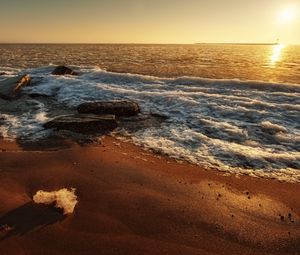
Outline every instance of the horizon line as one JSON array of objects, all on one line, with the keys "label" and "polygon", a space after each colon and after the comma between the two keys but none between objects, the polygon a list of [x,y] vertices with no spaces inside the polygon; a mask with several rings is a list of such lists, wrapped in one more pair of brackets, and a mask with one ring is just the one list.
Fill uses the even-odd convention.
[{"label": "horizon line", "polygon": [[138,43],[130,42],[0,42],[0,45],[21,45],[19,44],[28,45],[80,45],[107,45],[111,44],[120,45],[203,45],[207,44],[236,45],[267,45],[282,45],[280,44],[287,45],[300,45],[300,43],[284,43],[270,42],[272,43],[264,42],[206,42],[184,43],[154,43],[148,42],[150,43],[146,43],[136,42]]}]

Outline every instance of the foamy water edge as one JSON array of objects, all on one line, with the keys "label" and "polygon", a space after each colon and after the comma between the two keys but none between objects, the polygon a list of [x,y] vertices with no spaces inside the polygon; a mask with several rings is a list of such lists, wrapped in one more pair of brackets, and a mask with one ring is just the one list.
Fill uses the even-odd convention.
[{"label": "foamy water edge", "polygon": [[[53,67],[49,66],[30,70],[23,70],[32,76],[41,78],[40,82],[35,85],[25,89],[25,93],[42,93],[55,98],[57,102],[68,107],[73,108],[81,103],[96,100],[133,100],[139,103],[143,113],[158,113],[169,117],[168,121],[160,126],[137,131],[119,129],[118,133],[124,136],[129,136],[134,143],[165,154],[177,159],[183,159],[202,166],[236,174],[244,174],[272,178],[290,182],[300,182],[300,86],[296,84],[278,84],[255,81],[225,80],[216,80],[192,77],[170,78],[160,78],[149,76],[108,72],[94,67],[75,67],[83,73],[77,77],[56,77],[48,74]],[[43,130],[42,125],[48,119],[49,111],[46,106],[36,102],[36,111],[17,116],[1,113],[0,118],[4,119],[5,125],[0,126],[0,134],[8,139],[21,135],[26,136],[33,140],[46,135],[47,131]],[[11,72],[8,76],[15,75]]]}]

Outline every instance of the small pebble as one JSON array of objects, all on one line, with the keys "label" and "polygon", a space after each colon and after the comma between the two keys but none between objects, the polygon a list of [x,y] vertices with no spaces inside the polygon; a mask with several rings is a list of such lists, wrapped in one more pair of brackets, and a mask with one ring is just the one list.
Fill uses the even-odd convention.
[{"label": "small pebble", "polygon": [[2,225],[0,225],[0,231],[10,231],[14,229],[14,228],[9,226],[6,224]]}]

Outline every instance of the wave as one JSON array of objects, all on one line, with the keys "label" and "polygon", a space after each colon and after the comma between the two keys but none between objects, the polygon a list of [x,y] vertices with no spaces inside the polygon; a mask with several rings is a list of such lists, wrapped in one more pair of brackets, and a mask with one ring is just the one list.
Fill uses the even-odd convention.
[{"label": "wave", "polygon": [[[133,100],[139,103],[143,113],[158,113],[169,117],[167,121],[158,127],[149,127],[138,130],[134,129],[118,129],[119,134],[129,135],[133,142],[153,150],[159,151],[177,159],[184,159],[192,163],[237,174],[242,173],[258,176],[265,176],[293,182],[300,182],[300,86],[296,84],[272,83],[257,81],[243,81],[236,79],[210,79],[194,77],[164,78],[133,74],[109,72],[96,67],[72,67],[80,71],[80,76],[64,77],[49,75],[54,66],[47,66],[39,68],[26,70],[21,72],[29,72],[33,79],[33,85],[24,89],[27,94],[37,93],[51,96],[60,108],[66,107],[72,109],[81,103],[97,100]],[[1,131],[3,136],[24,135],[38,137],[45,134],[41,126],[44,121],[53,115],[48,105],[37,105],[35,111],[20,115],[12,115],[10,119],[4,115],[6,129]]]}]

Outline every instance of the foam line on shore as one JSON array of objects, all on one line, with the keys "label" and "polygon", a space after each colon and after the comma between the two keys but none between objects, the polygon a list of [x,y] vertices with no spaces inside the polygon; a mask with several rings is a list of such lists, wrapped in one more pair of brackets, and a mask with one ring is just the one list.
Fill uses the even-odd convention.
[{"label": "foam line on shore", "polygon": [[[49,96],[63,107],[73,109],[81,103],[99,100],[133,100],[139,103],[143,113],[158,113],[169,117],[168,121],[157,127],[151,127],[138,130],[122,129],[117,130],[122,135],[129,135],[134,143],[165,154],[175,158],[181,159],[210,168],[214,168],[234,173],[245,173],[256,176],[265,176],[293,182],[300,182],[300,88],[298,84],[271,83],[256,81],[243,81],[235,79],[210,79],[193,77],[165,78],[132,74],[108,72],[96,67],[72,67],[79,71],[81,75],[77,76],[57,76],[49,75],[52,66],[27,70],[33,78],[38,77],[40,81],[25,89],[25,93],[41,93]],[[12,115],[11,118],[16,118],[14,122],[4,119],[6,129],[2,132],[2,136],[12,136],[27,135],[32,138],[34,132],[35,138],[44,135],[42,127],[43,122],[49,117],[49,110],[46,105],[41,105],[26,115]],[[18,129],[13,123],[19,123]]]}]

